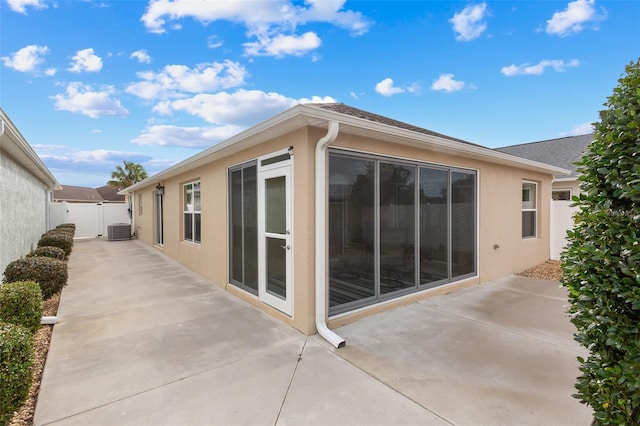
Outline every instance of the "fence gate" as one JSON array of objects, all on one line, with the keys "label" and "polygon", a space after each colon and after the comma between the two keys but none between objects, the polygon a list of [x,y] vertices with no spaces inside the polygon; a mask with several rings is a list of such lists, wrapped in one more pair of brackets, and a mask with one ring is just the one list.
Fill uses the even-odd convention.
[{"label": "fence gate", "polygon": [[574,224],[573,215],[577,208],[578,207],[571,207],[572,201],[551,200],[550,229],[550,258],[554,260],[559,260],[562,251],[566,245],[566,239],[567,231],[571,230]]},{"label": "fence gate", "polygon": [[82,203],[56,202],[50,204],[50,225],[52,228],[63,223],[76,223],[76,229],[75,237],[93,238],[100,237],[107,237],[108,233],[108,225],[115,223],[129,223],[131,222],[128,212],[128,207],[126,203]]}]

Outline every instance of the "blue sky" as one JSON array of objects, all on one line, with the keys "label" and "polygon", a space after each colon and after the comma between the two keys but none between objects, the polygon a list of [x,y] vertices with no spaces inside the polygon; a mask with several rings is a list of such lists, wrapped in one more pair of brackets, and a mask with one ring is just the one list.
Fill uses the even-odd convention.
[{"label": "blue sky", "polygon": [[300,102],[339,102],[490,147],[496,147],[588,132],[627,64],[640,56],[640,1],[589,0],[563,1],[499,1],[495,2],[290,0],[248,1],[197,1],[189,0],[92,1],[0,0],[0,104],[61,184],[96,187],[106,184],[112,170],[124,160],[140,162],[151,175]]}]

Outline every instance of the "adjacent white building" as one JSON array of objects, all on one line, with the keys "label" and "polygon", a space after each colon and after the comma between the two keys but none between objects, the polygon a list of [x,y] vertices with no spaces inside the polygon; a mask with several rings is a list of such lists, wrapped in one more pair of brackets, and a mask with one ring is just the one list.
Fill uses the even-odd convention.
[{"label": "adjacent white building", "polygon": [[57,180],[45,165],[9,118],[0,107],[0,275],[9,263],[20,258],[35,248],[42,234],[49,228],[48,217],[49,204],[52,198],[52,191],[59,186]]}]

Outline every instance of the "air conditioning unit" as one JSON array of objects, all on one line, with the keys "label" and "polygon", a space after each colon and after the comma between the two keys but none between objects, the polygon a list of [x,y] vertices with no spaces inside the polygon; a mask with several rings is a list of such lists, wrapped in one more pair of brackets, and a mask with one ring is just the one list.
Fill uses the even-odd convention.
[{"label": "air conditioning unit", "polygon": [[118,241],[127,240],[131,239],[131,225],[126,223],[116,223],[108,225],[108,241]]}]

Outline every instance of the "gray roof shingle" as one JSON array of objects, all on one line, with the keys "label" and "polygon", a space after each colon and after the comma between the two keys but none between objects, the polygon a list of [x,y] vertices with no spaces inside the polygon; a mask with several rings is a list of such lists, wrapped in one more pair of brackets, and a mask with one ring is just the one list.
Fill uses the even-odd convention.
[{"label": "gray roof shingle", "polygon": [[509,154],[535,161],[571,170],[570,175],[563,175],[560,177],[566,177],[577,178],[578,174],[576,170],[575,162],[580,160],[593,138],[593,134],[587,134],[585,135],[573,136],[534,142],[497,148],[495,150]]}]

